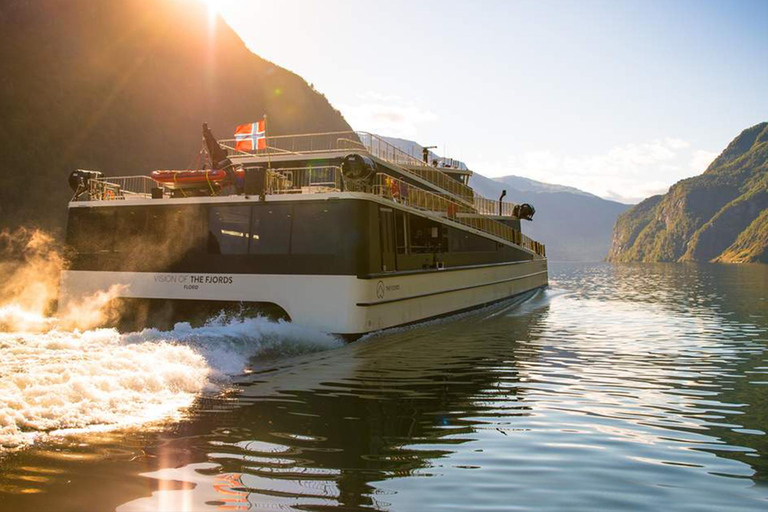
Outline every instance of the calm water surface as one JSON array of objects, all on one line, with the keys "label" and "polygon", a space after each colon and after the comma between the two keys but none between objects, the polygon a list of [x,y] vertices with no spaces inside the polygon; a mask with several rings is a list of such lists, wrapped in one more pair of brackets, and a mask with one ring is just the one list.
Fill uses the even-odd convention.
[{"label": "calm water surface", "polygon": [[[250,361],[248,373],[234,376],[223,391],[202,394],[182,420],[131,429],[48,437],[22,450],[0,455],[0,510],[82,511],[340,509],[413,510],[768,510],[768,267],[763,266],[551,264],[551,287],[520,303],[498,306],[449,320],[371,337],[350,345],[297,355],[286,355],[284,348],[265,352]],[[205,346],[204,332],[195,343]]]}]

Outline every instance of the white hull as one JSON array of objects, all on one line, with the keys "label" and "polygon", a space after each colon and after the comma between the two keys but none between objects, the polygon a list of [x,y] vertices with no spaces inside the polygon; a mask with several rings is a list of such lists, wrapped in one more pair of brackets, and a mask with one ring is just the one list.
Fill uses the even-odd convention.
[{"label": "white hull", "polygon": [[505,299],[548,284],[546,258],[529,261],[422,272],[403,273],[362,280],[354,276],[173,273],[134,272],[68,271],[62,272],[60,306],[65,307],[69,301],[79,300],[100,291],[106,291],[115,285],[124,285],[119,297],[131,298],[261,302],[273,303],[284,309],[294,323],[335,334],[356,335],[415,322]]}]

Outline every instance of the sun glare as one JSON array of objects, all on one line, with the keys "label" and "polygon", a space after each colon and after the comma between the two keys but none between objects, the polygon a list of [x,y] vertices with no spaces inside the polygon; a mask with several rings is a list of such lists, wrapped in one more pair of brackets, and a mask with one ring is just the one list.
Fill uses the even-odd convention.
[{"label": "sun glare", "polygon": [[219,13],[224,0],[201,0],[207,7],[210,15],[215,15]]},{"label": "sun glare", "polygon": [[190,3],[196,3],[201,4],[206,6],[208,10],[210,16],[215,16],[221,11],[222,7],[226,2],[226,0],[184,0]]}]

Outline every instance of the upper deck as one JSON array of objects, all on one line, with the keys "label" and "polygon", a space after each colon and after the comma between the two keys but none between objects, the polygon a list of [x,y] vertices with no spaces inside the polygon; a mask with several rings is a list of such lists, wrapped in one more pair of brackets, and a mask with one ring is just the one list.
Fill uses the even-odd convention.
[{"label": "upper deck", "polygon": [[[218,140],[219,144],[236,167],[246,169],[259,167],[267,169],[265,195],[293,194],[304,195],[348,191],[366,193],[458,223],[545,256],[545,246],[527,237],[504,220],[516,220],[516,204],[482,197],[466,184],[472,172],[465,169],[434,167],[379,137],[365,132],[333,132],[269,137],[267,148],[250,152],[235,150],[235,140]],[[170,201],[185,196],[184,190],[174,190],[146,176],[100,177],[89,180],[87,194],[78,200],[101,201],[148,199]],[[353,183],[345,179],[340,162],[350,154],[360,154],[375,162],[376,168],[365,184]],[[217,188],[209,181],[207,195],[228,195],[234,193]]]},{"label": "upper deck", "polygon": [[249,152],[235,150],[235,139],[220,140],[219,144],[226,150],[229,157],[235,162],[245,164],[288,161],[300,158],[340,158],[354,152],[366,154],[379,164],[422,182],[437,192],[452,196],[456,200],[472,205],[477,194],[463,181],[449,175],[455,171],[469,178],[472,172],[451,168],[435,167],[430,165],[417,156],[410,154],[380,137],[366,132],[350,131],[292,135],[269,137],[267,148]]}]

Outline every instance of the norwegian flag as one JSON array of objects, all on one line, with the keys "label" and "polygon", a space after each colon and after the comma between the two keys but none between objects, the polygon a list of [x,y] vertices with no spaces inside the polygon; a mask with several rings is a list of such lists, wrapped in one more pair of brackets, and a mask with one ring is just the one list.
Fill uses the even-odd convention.
[{"label": "norwegian flag", "polygon": [[240,151],[249,151],[266,149],[267,145],[266,140],[266,120],[259,121],[237,126],[235,132],[236,145],[235,148]]}]

